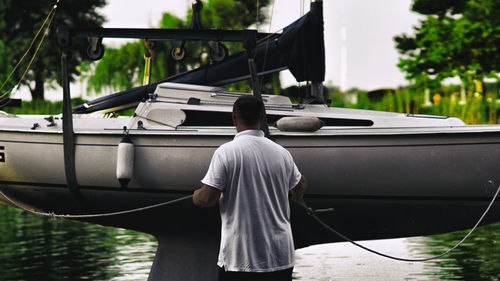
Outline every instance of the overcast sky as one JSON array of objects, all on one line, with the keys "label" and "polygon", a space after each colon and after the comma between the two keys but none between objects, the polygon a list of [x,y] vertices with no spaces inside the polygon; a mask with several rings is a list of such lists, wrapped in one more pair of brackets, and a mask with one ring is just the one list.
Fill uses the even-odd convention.
[{"label": "overcast sky", "polygon": [[[393,36],[400,34],[413,32],[412,26],[417,24],[419,16],[410,12],[411,0],[324,0],[326,71],[325,83],[332,85],[338,85],[345,89],[356,87],[369,90],[384,87],[396,87],[407,83],[403,75],[396,66],[398,59],[398,54],[394,46]],[[101,10],[108,20],[104,27],[157,27],[163,12],[170,12],[183,19],[194,0],[108,0],[108,5]],[[302,10],[306,13],[309,9],[309,0],[275,0],[271,26],[269,31],[269,25],[258,26],[260,31],[266,32],[279,30],[300,17]],[[281,82],[286,86],[297,83],[291,74],[283,73]],[[303,2],[304,9],[300,9]],[[115,40],[112,44],[119,44]]]}]

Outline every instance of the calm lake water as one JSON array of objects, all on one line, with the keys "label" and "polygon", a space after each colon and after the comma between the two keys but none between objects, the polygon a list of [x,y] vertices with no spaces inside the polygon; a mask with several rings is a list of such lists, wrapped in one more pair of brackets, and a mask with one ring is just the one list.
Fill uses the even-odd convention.
[{"label": "calm lake water", "polygon": [[[74,221],[41,217],[9,207],[0,205],[0,280],[146,280],[154,257],[157,244],[152,236],[145,234],[121,229],[105,227]],[[294,279],[299,280],[462,280],[500,280],[500,222],[492,225],[480,227],[464,244],[444,259],[422,263],[401,262],[384,259],[359,249],[347,243],[337,243],[318,245],[298,250],[296,254],[297,262],[294,273]],[[463,237],[464,232],[455,232],[447,234],[419,237],[370,241],[360,242],[365,245],[388,254],[411,258],[418,258],[442,253]]]}]

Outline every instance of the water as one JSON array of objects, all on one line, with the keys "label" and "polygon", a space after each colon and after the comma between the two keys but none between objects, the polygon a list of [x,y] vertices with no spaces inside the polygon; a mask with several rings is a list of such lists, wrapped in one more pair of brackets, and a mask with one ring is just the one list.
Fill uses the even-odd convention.
[{"label": "water", "polygon": [[[0,206],[0,280],[146,280],[155,255],[157,243],[151,235],[120,229],[105,227],[74,221],[36,216],[7,206]],[[342,280],[500,280],[500,223],[478,228],[466,243],[444,259],[422,263],[413,263],[393,261],[373,255],[346,243],[340,243],[317,245],[298,250],[296,254],[295,280],[317,280],[321,281]],[[446,234],[423,237],[369,241],[363,241],[362,244],[388,254],[411,258],[420,258],[440,254],[463,237],[464,231]]]}]

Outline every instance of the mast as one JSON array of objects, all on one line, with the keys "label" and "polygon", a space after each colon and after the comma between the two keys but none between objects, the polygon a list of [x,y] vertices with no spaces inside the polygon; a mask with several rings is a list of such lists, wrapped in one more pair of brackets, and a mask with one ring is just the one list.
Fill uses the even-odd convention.
[{"label": "mast", "polygon": [[323,79],[320,81],[311,81],[311,85],[309,95],[306,99],[309,103],[314,104],[324,104],[324,88],[323,86],[325,65],[324,60],[325,55],[324,42],[323,37],[324,39],[324,31],[323,26],[324,28],[323,15],[323,0],[310,0],[310,7],[312,15],[313,15],[311,20],[317,21],[317,25],[321,27],[317,32],[321,32],[321,38],[323,42],[318,46],[317,50],[323,57],[323,64],[317,67],[323,67]]}]

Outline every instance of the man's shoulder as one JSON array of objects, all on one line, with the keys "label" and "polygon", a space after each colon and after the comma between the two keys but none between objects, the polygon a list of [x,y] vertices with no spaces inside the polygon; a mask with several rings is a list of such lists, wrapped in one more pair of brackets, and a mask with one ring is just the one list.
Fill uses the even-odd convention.
[{"label": "man's shoulder", "polygon": [[231,140],[231,141],[225,143],[219,146],[216,150],[217,153],[223,153],[228,151],[234,149],[235,146],[237,146],[237,143],[236,145],[235,140]]},{"label": "man's shoulder", "polygon": [[288,150],[281,145],[267,138],[264,138],[264,140],[265,144],[273,148],[274,149],[284,152],[288,153]]}]

